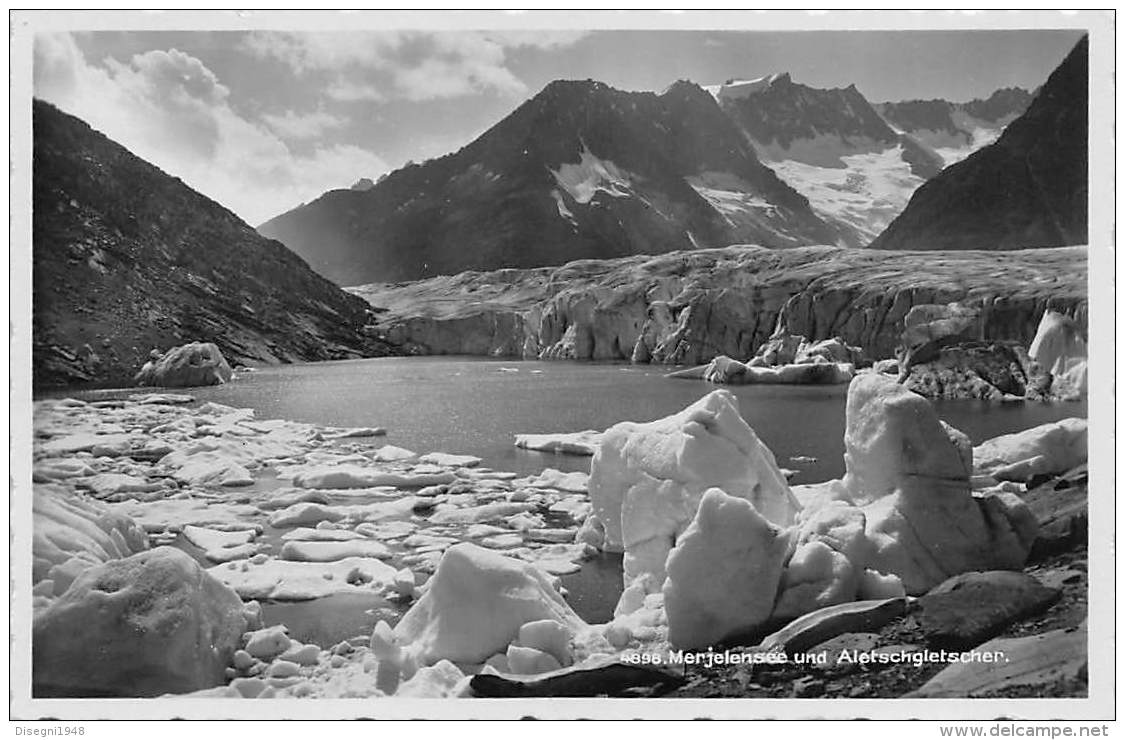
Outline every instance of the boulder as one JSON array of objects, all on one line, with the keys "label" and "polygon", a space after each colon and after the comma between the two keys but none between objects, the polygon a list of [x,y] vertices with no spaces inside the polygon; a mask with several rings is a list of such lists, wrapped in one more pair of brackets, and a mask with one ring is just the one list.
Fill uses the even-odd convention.
[{"label": "boulder", "polygon": [[974,399],[1000,401],[1019,399],[1040,400],[1051,397],[1050,381],[1030,359],[1022,345],[1014,341],[973,341],[952,343],[938,348],[924,361],[914,361],[902,377],[904,384],[911,390],[932,399]]},{"label": "boulder", "polygon": [[188,554],[170,547],[161,547],[87,569],[55,602],[35,615],[32,628],[33,682],[35,695],[96,696],[152,696],[168,693],[182,693],[213,687],[225,681],[224,672],[238,646],[247,622],[238,595],[202,570]]},{"label": "boulder", "polygon": [[1045,586],[1033,577],[1022,572],[1005,571],[966,572],[951,578],[936,587],[918,600],[920,626],[930,645],[937,649],[968,650],[997,635],[1010,624],[1042,612],[1057,602],[1061,594],[1059,590]]},{"label": "boulder", "polygon": [[747,499],[762,518],[783,528],[792,523],[799,507],[773,455],[739,414],[737,400],[728,390],[714,391],[677,414],[649,423],[622,422],[607,430],[592,461],[589,489],[593,512],[605,529],[604,550],[624,553],[625,584],[646,575],[648,592],[658,592],[664,579],[664,563],[672,546],[693,519],[704,491],[716,486],[732,497]]},{"label": "boulder", "polygon": [[1011,480],[1024,483],[1033,476],[1063,473],[1087,462],[1087,419],[1069,418],[1049,423],[1019,432],[992,438],[973,448],[973,467],[976,474],[990,476],[999,480]]},{"label": "boulder", "polygon": [[768,619],[775,599],[789,542],[780,529],[762,516],[749,501],[727,495],[720,489],[712,488],[703,495],[693,520],[677,541],[667,558],[667,577],[662,588],[668,625],[668,639],[676,648],[691,649],[712,645],[729,636],[752,629]]},{"label": "boulder", "polygon": [[186,387],[216,385],[228,382],[232,376],[232,370],[216,345],[212,343],[196,342],[173,348],[146,363],[135,377],[134,382],[141,386],[176,387]]},{"label": "boulder", "polygon": [[1022,689],[1055,686],[1061,681],[1081,680],[1088,664],[1088,627],[1083,623],[1080,628],[1055,630],[1033,636],[1010,638],[996,638],[979,646],[976,653],[997,657],[990,661],[977,660],[953,663],[942,670],[920,688],[907,694],[903,698],[969,697],[995,695],[1004,696],[1002,692],[1016,686]]},{"label": "boulder", "polygon": [[815,342],[803,342],[799,347],[794,359],[794,364],[815,363],[822,362],[829,363],[859,365],[864,362],[864,354],[861,348],[847,345],[839,336]]},{"label": "boulder", "polygon": [[461,663],[480,663],[497,653],[504,653],[511,643],[519,639],[521,627],[529,622],[550,619],[575,632],[587,626],[553,586],[545,573],[532,565],[468,543],[451,546],[444,554],[426,592],[402,618],[394,630],[395,637],[410,649],[420,663],[429,665],[445,659]]}]

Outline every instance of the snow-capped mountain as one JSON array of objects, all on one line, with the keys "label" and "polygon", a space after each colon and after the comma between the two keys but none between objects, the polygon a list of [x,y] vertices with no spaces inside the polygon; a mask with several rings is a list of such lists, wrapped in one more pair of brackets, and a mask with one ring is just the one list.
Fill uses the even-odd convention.
[{"label": "snow-capped mountain", "polygon": [[843,241],[843,232],[813,212],[807,200],[760,162],[748,140],[712,96],[693,83],[677,82],[661,94],[624,92],[594,81],[555,81],[461,151],[392,173],[367,190],[336,190],[260,225],[259,231],[288,245],[322,274],[344,285],[413,279],[468,270],[555,265],[576,259],[605,258],[741,243],[781,247]]},{"label": "snow-capped mountain", "polygon": [[762,160],[792,187],[807,198],[818,216],[841,229],[849,246],[863,245],[881,231],[904,208],[915,189],[942,169],[942,158],[908,134],[892,129],[854,85],[837,89],[818,89],[794,82],[787,72],[749,80],[733,80],[706,88],[735,123],[741,128]]},{"label": "snow-capped mountain", "polygon": [[882,249],[1013,249],[1087,244],[1088,236],[1088,38],[1084,37],[1051,75],[1021,116],[1009,124],[995,142],[944,170],[916,191],[907,207],[870,246]]},{"label": "snow-capped mountain", "polygon": [[999,89],[986,99],[977,99],[964,103],[955,103],[938,99],[877,103],[874,107],[892,126],[931,148],[942,157],[944,167],[960,161],[973,152],[995,141],[1006,126],[1022,114],[1027,108],[1034,96],[1031,92],[1016,87]]}]

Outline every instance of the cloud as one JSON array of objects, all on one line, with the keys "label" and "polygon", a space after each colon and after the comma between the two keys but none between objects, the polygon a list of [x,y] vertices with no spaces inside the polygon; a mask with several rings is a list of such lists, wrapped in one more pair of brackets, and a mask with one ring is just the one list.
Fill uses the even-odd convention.
[{"label": "cloud", "polygon": [[554,49],[573,44],[584,36],[585,32],[397,32],[340,32],[324,33],[258,32],[249,34],[243,41],[243,49],[254,56],[280,61],[299,75],[322,75],[327,79],[326,96],[337,101],[402,99],[416,101],[463,96],[478,93],[523,94],[528,88],[508,67],[510,50],[518,48]]},{"label": "cloud", "polygon": [[285,139],[310,139],[342,122],[323,112],[304,114],[293,112],[264,116],[262,121],[250,120],[234,110],[229,103],[230,92],[199,59],[175,49],[147,51],[123,62],[110,58],[97,65],[86,59],[69,34],[45,34],[35,37],[34,94],[79,117],[125,147],[227,207],[254,225],[332,188],[343,187],[362,176],[375,178],[389,167],[372,151],[349,145],[316,145],[298,154],[286,144]]},{"label": "cloud", "polygon": [[280,137],[288,139],[299,140],[315,138],[327,131],[340,128],[346,124],[344,119],[322,110],[308,113],[300,113],[290,110],[280,114],[263,114],[262,119],[267,126]]}]

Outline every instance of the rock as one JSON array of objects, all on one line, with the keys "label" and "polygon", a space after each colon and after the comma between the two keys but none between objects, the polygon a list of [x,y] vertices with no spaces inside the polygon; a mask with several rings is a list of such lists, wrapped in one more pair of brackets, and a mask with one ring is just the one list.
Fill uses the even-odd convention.
[{"label": "rock", "polygon": [[777,593],[783,563],[789,544],[779,528],[760,515],[749,501],[730,496],[714,487],[703,495],[696,514],[667,557],[667,578],[662,585],[668,624],[668,639],[674,647],[685,649],[704,648],[732,635],[750,630],[768,619]]},{"label": "rock", "polygon": [[1080,418],[1068,418],[988,440],[973,448],[973,462],[974,472],[980,475],[988,475],[998,480],[1009,480],[1025,482],[1035,475],[1061,474],[1087,462],[1087,420]]},{"label": "rock", "polygon": [[793,696],[796,698],[809,698],[823,695],[825,691],[825,684],[823,680],[810,676],[806,676],[793,681]]},{"label": "rock", "polygon": [[781,629],[764,638],[759,645],[760,649],[768,651],[782,651],[789,655],[806,651],[814,646],[846,632],[868,632],[875,631],[906,613],[906,598],[893,598],[873,601],[858,601],[827,607],[797,618]]},{"label": "rock", "polygon": [[245,650],[249,655],[262,661],[268,662],[289,650],[293,643],[287,633],[287,629],[282,625],[274,625],[253,631],[246,636]]},{"label": "rock", "polygon": [[624,696],[635,690],[645,688],[657,693],[670,690],[684,684],[683,676],[664,669],[627,663],[612,657],[591,660],[544,675],[528,677],[482,673],[473,676],[470,685],[474,696],[505,698]]},{"label": "rock", "polygon": [[1031,361],[1021,343],[1017,341],[975,341],[947,343],[935,350],[931,358],[925,361],[916,361],[910,365],[905,375],[904,384],[910,390],[932,399],[976,399],[992,401],[1044,400],[1050,397],[1049,388],[1050,382]]},{"label": "rock", "polygon": [[1056,482],[1052,481],[1029,491],[1022,497],[1039,526],[1037,534],[1029,557],[1035,561],[1053,554],[1065,551],[1087,543],[1089,526],[1087,507],[1088,485],[1070,486],[1060,489],[1055,488]]},{"label": "rock", "polygon": [[625,584],[641,576],[649,575],[648,590],[658,591],[663,581],[664,561],[675,540],[694,518],[702,494],[711,487],[721,488],[727,495],[747,499],[764,519],[780,526],[789,526],[799,508],[773,456],[739,414],[737,399],[724,389],[709,394],[677,414],[646,424],[622,422],[607,430],[591,464],[590,495],[594,514],[605,528],[605,550],[624,553]]},{"label": "rock", "polygon": [[808,649],[807,653],[814,654],[824,652],[827,656],[827,666],[832,667],[837,666],[839,657],[846,652],[850,654],[867,652],[873,650],[881,638],[878,633],[870,632],[847,632],[835,636]]},{"label": "rock", "polygon": [[1045,586],[1031,576],[1021,572],[1003,571],[965,573],[950,578],[919,599],[921,628],[929,643],[937,649],[967,650],[996,635],[1012,623],[1044,611],[1059,600],[1060,591]]},{"label": "rock", "polygon": [[36,695],[103,696],[151,696],[167,693],[182,693],[212,687],[225,681],[224,669],[230,664],[245,626],[241,601],[235,593],[203,571],[190,556],[175,548],[161,547],[87,569],[53,604],[36,614],[32,625],[33,681]]},{"label": "rock", "polygon": [[545,574],[534,566],[467,543],[461,543],[447,549],[424,594],[400,620],[394,631],[395,636],[416,655],[421,663],[432,664],[442,659],[479,664],[498,652],[504,652],[512,641],[518,639],[520,629],[525,623],[546,619],[554,620],[575,631],[586,626],[554,588]]},{"label": "rock", "polygon": [[216,385],[229,382],[232,376],[232,371],[216,344],[198,342],[175,347],[162,354],[159,358],[148,362],[135,377],[134,381],[137,385],[167,387],[186,387]]},{"label": "rock", "polygon": [[1031,688],[1053,685],[1061,680],[1078,678],[1084,673],[1088,662],[1087,651],[1088,634],[1085,623],[1080,628],[1056,630],[1033,636],[1013,638],[996,638],[979,646],[975,652],[994,656],[995,660],[988,662],[973,661],[954,663],[941,671],[920,688],[905,695],[904,698],[969,697],[997,695],[1012,687]]}]

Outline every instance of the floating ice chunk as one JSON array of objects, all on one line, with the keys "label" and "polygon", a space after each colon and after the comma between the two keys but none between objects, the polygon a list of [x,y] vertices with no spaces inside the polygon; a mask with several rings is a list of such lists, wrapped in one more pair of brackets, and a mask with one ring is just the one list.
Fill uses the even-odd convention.
[{"label": "floating ice chunk", "polygon": [[331,562],[321,563],[268,559],[260,563],[249,561],[233,562],[212,567],[207,571],[231,587],[244,599],[269,599],[294,601],[314,599],[336,593],[351,592],[358,588],[368,588],[392,583],[396,572],[395,568],[377,559],[353,557]]},{"label": "floating ice chunk", "polygon": [[337,508],[308,502],[294,504],[271,515],[269,521],[271,527],[278,528],[293,527],[303,525],[314,525],[323,521],[338,521],[344,518],[345,514]]},{"label": "floating ice chunk", "polygon": [[91,476],[95,474],[94,470],[85,460],[65,458],[61,459],[47,459],[38,461],[34,464],[32,474],[34,482],[46,482],[86,476]]},{"label": "floating ice chunk", "polygon": [[180,405],[194,402],[195,397],[187,394],[163,393],[149,393],[147,394],[133,394],[128,396],[128,400],[134,403],[145,405]]},{"label": "floating ice chunk", "polygon": [[351,557],[387,559],[391,556],[390,550],[383,544],[369,539],[360,539],[340,542],[287,541],[279,552],[282,560],[310,562],[325,562],[336,561]]},{"label": "floating ice chunk", "polygon": [[423,663],[431,664],[443,659],[459,662],[480,663],[497,653],[504,652],[509,644],[518,637],[520,627],[527,622],[545,619],[558,621],[576,631],[586,626],[554,588],[544,573],[532,565],[500,555],[472,544],[462,543],[449,548],[444,555],[427,591],[403,617],[394,630],[403,643],[412,643],[411,649]]},{"label": "floating ice chunk", "polygon": [[321,521],[316,528],[301,527],[285,532],[282,536],[282,540],[297,540],[317,542],[337,542],[360,539],[364,539],[365,535],[357,531],[342,529],[328,529],[319,527],[327,521]]},{"label": "floating ice chunk", "polygon": [[499,520],[512,515],[533,510],[536,506],[526,503],[499,502],[475,507],[456,509],[443,509],[435,512],[430,518],[430,522],[434,524],[468,524]]},{"label": "floating ice chunk", "polygon": [[366,468],[340,466],[336,467],[308,469],[298,473],[293,477],[294,485],[305,488],[327,489],[370,488],[378,486],[391,486],[404,488],[434,485],[453,482],[457,477],[451,472],[423,473],[399,473],[382,471]]},{"label": "floating ice chunk", "polygon": [[419,461],[423,463],[428,463],[444,467],[473,467],[478,465],[482,462],[481,458],[468,455],[459,455],[436,452],[430,452],[420,457]]},{"label": "floating ice chunk", "polygon": [[[687,649],[706,647],[736,633],[756,627],[768,619],[777,593],[788,543],[781,530],[761,515],[749,501],[728,495],[713,487],[702,496],[695,516],[667,557],[667,580],[663,582],[664,603],[668,624],[668,639],[674,646]],[[665,564],[644,564],[639,572],[662,573]]]},{"label": "floating ice chunk", "polygon": [[209,550],[234,547],[252,542],[257,534],[256,530],[250,529],[242,530],[224,531],[192,525],[188,525],[183,528],[183,536],[194,545],[205,550]]},{"label": "floating ice chunk", "polygon": [[376,461],[385,462],[392,462],[410,459],[417,457],[417,453],[410,450],[392,445],[386,445],[376,450],[373,457]]},{"label": "floating ice chunk", "polygon": [[990,439],[973,449],[972,455],[974,472],[982,475],[989,475],[998,480],[1015,480],[1023,482],[1037,474],[1056,474],[1068,471],[1087,461],[1087,420],[1079,418],[1070,418]]},{"label": "floating ice chunk", "polygon": [[355,533],[366,537],[383,541],[399,539],[409,536],[416,531],[418,525],[407,521],[391,521],[377,524],[368,522],[361,523],[355,527]]},{"label": "floating ice chunk", "polygon": [[523,544],[523,537],[516,533],[490,536],[483,538],[480,543],[482,546],[494,549],[502,549],[519,546]]},{"label": "floating ice chunk", "polygon": [[204,553],[205,557],[209,560],[216,563],[224,563],[236,560],[241,560],[249,558],[258,553],[259,549],[258,545],[249,543],[232,547],[217,548],[208,550]]},{"label": "floating ice chunk", "polygon": [[580,432],[549,434],[522,434],[516,435],[515,447],[531,450],[584,456],[592,456],[601,442],[602,432],[590,430]]},{"label": "floating ice chunk", "polygon": [[116,449],[124,445],[127,450],[133,436],[129,434],[98,434],[87,432],[81,432],[51,439],[45,443],[39,448],[45,456],[56,456],[69,455],[79,452],[91,452],[96,446],[108,449]]},{"label": "floating ice chunk", "polygon": [[362,427],[360,428],[351,428],[340,430],[334,430],[323,435],[327,439],[337,439],[360,438],[378,436],[385,436],[387,432],[384,428],[378,427]]},{"label": "floating ice chunk", "polygon": [[649,423],[622,422],[607,430],[591,464],[590,491],[593,512],[605,527],[605,549],[625,553],[625,584],[647,574],[649,590],[658,590],[663,580],[664,561],[674,542],[693,519],[704,491],[716,486],[727,494],[750,501],[757,512],[768,521],[784,527],[791,524],[799,507],[771,452],[739,415],[737,399],[728,390],[713,391],[677,414]]},{"label": "floating ice chunk", "polygon": [[525,481],[526,485],[536,488],[547,488],[576,493],[586,493],[589,485],[589,475],[580,471],[565,473],[552,468],[547,468],[537,475],[530,477]]}]

